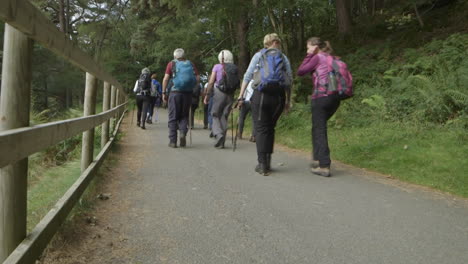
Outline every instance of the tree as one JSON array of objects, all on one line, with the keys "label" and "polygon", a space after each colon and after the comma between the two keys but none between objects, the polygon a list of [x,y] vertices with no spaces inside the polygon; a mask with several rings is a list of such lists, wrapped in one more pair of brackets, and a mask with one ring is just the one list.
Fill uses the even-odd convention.
[{"label": "tree", "polygon": [[352,29],[350,16],[349,11],[348,0],[336,0],[336,14],[338,26],[338,32],[340,36],[340,37],[344,37],[350,34]]}]

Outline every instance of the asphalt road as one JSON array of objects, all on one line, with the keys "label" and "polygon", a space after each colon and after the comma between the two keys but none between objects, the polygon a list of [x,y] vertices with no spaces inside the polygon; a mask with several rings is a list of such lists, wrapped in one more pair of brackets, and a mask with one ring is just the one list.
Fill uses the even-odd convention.
[{"label": "asphalt road", "polygon": [[125,136],[126,160],[115,165],[132,176],[125,179],[120,195],[124,197],[130,209],[118,215],[120,222],[129,223],[126,229],[126,238],[136,249],[132,258],[135,263],[198,263],[202,264],[239,263],[318,263],[322,264],[333,263],[438,263],[468,263],[468,201],[412,186],[358,169],[335,163],[332,169],[333,177],[327,178],[312,175],[308,171],[307,155],[278,149],[273,156],[273,173],[269,176],[261,176],[253,171],[256,163],[255,145],[247,141],[239,141],[237,150],[233,153],[228,138],[227,149],[218,150],[213,147],[214,142],[208,136],[208,130],[197,129],[193,130],[193,143],[191,147],[172,149],[168,147],[167,124],[164,120],[160,123],[151,125],[144,131],[135,126],[128,129]]}]

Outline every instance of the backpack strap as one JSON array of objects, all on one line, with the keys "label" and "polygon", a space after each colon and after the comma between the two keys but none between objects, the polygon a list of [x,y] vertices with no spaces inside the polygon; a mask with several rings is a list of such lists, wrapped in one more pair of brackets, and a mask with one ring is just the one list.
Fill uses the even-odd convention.
[{"label": "backpack strap", "polygon": [[171,65],[172,63],[171,67],[172,77],[173,78],[175,77],[176,69],[176,60],[172,60]]}]

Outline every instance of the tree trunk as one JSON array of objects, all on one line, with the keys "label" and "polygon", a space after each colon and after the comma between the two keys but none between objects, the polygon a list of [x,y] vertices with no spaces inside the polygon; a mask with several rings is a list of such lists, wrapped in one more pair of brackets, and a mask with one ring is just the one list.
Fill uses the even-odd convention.
[{"label": "tree trunk", "polygon": [[420,26],[422,28],[424,27],[424,23],[419,13],[417,5],[414,2],[413,5],[415,12],[417,18]]},{"label": "tree trunk", "polygon": [[66,27],[65,10],[65,5],[64,0],[59,0],[59,17],[60,31],[66,33]]},{"label": "tree trunk", "polygon": [[246,16],[240,16],[237,22],[237,42],[239,46],[239,63],[238,61],[239,74],[243,74],[246,70],[247,69],[250,58],[249,57],[249,53],[247,39],[247,33],[249,28],[248,17]]},{"label": "tree trunk", "polygon": [[350,34],[351,32],[351,21],[349,13],[349,9],[347,4],[348,0],[336,0],[336,13],[338,25],[338,32],[340,36],[340,37],[344,37]]}]

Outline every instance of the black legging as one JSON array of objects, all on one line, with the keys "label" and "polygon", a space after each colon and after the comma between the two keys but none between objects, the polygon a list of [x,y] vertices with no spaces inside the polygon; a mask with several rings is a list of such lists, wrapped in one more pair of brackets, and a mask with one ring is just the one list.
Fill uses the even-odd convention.
[{"label": "black legging", "polygon": [[263,93],[255,90],[251,98],[252,116],[254,118],[254,122],[256,137],[256,143],[258,159],[259,163],[266,163],[266,155],[273,153],[275,132],[275,127],[277,122],[283,111],[285,103],[285,98],[284,94],[280,95]]},{"label": "black legging", "polygon": [[[141,95],[137,95],[136,97],[137,111],[137,123],[140,124],[140,119],[141,121],[141,125],[143,126],[145,125],[146,115],[147,111],[148,113],[148,108],[150,101],[150,96]],[[142,117],[142,113],[143,111],[144,115]]]},{"label": "black legging", "polygon": [[329,167],[331,163],[330,155],[330,151],[328,143],[327,128],[327,122],[333,115],[337,110],[340,104],[340,98],[336,95],[328,95],[330,96],[322,97],[312,100],[311,104],[312,116],[312,146],[313,144],[312,158],[319,161],[320,167]]}]

